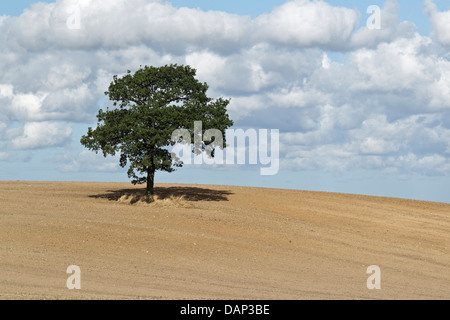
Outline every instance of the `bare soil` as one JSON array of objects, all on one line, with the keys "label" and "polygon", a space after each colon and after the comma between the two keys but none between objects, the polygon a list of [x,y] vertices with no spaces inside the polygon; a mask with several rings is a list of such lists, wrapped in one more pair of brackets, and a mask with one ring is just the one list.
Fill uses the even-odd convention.
[{"label": "bare soil", "polygon": [[[268,299],[273,300],[298,299],[450,299],[450,204],[344,194],[227,186],[158,184],[156,190],[160,203],[142,204],[119,201],[143,189],[125,183],[32,182],[0,182],[0,299]],[[81,269],[81,290],[69,290],[66,286],[68,265],[78,265]],[[372,264],[381,268],[381,290],[369,290],[366,285],[369,275],[365,272]]]}]

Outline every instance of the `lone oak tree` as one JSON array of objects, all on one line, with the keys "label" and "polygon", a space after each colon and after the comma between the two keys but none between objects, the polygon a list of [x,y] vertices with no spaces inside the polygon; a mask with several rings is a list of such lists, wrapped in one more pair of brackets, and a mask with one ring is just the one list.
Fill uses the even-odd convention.
[{"label": "lone oak tree", "polygon": [[[132,184],[140,184],[147,183],[146,195],[152,197],[154,193],[154,175],[157,170],[171,172],[184,164],[180,161],[174,161],[167,147],[176,144],[171,140],[173,131],[177,129],[188,129],[192,139],[194,133],[194,121],[202,121],[202,134],[209,129],[216,129],[223,132],[234,123],[229,118],[226,108],[230,101],[222,98],[214,100],[207,96],[208,84],[199,82],[195,77],[197,71],[189,66],[171,65],[159,67],[145,66],[133,74],[128,70],[127,74],[122,77],[114,76],[106,94],[113,103],[115,108],[105,111],[100,109],[97,116],[98,122],[96,129],[88,128],[88,133],[81,138],[81,144],[87,148],[97,153],[101,150],[104,156],[120,154],[120,166],[124,167],[129,163],[128,177],[133,179]],[[214,141],[208,141],[191,150],[196,153],[203,151]],[[221,145],[217,145],[221,148],[225,148],[225,139]],[[209,154],[214,157],[214,151]]]}]

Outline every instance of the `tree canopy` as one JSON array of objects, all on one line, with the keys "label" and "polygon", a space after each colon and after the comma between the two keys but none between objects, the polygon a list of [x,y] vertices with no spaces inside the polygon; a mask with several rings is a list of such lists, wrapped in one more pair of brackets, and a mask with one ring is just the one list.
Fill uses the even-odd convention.
[{"label": "tree canopy", "polygon": [[[228,99],[219,98],[215,100],[207,96],[208,85],[196,80],[196,70],[188,66],[172,64],[159,67],[148,66],[142,67],[133,74],[128,70],[126,75],[121,77],[114,76],[109,88],[105,93],[113,103],[113,108],[104,111],[100,109],[97,116],[98,121],[96,129],[88,128],[87,134],[82,137],[80,142],[87,148],[96,152],[102,151],[104,156],[120,154],[120,167],[126,167],[129,163],[128,177],[132,179],[132,184],[140,184],[147,183],[147,195],[154,196],[154,175],[157,170],[171,172],[184,164],[179,161],[173,161],[168,147],[176,143],[171,139],[175,129],[186,129],[194,136],[194,121],[202,121],[202,133],[209,129],[216,129],[222,132],[234,124],[227,114]],[[213,141],[201,144],[203,149]],[[218,147],[225,148],[225,139],[223,145]]]}]

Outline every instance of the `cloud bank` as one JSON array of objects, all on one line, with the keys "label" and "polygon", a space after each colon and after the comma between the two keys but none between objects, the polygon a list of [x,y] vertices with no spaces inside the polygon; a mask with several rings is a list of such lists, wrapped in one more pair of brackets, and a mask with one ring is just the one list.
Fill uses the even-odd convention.
[{"label": "cloud bank", "polygon": [[[16,150],[30,150],[70,145],[80,137],[73,137],[72,124],[77,123],[94,124],[100,101],[114,75],[138,69],[140,65],[188,64],[197,69],[198,78],[210,84],[210,95],[231,97],[230,114],[238,127],[269,128],[280,129],[282,167],[298,170],[319,169],[339,172],[361,168],[391,173],[417,173],[431,175],[447,175],[450,171],[450,58],[445,47],[450,45],[449,12],[438,12],[432,1],[424,1],[434,32],[431,37],[418,34],[412,22],[398,22],[397,1],[387,0],[381,12],[382,22],[380,31],[359,26],[368,16],[354,9],[334,6],[322,1],[298,0],[287,2],[270,12],[254,18],[215,11],[174,7],[169,2],[145,0],[60,0],[53,3],[38,3],[27,9],[18,17],[3,16],[0,20],[0,161],[8,161],[10,153]],[[60,170],[76,171],[90,159],[84,152],[70,157],[64,152],[68,164]],[[69,19],[79,19],[79,29],[70,28]],[[332,59],[335,52],[341,54],[342,61]],[[114,170],[113,165],[108,163],[105,170]]]}]

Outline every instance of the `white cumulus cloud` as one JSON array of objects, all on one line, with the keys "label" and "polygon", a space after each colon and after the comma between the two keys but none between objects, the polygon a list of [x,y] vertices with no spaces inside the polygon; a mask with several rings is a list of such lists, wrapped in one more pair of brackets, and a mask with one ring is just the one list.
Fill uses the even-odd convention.
[{"label": "white cumulus cloud", "polygon": [[27,122],[24,126],[21,133],[17,134],[20,130],[14,130],[11,133],[12,136],[16,135],[11,142],[12,148],[17,149],[33,149],[51,147],[60,146],[67,142],[68,139],[70,139],[72,132],[71,126],[63,123],[45,122]]},{"label": "white cumulus cloud", "polygon": [[96,154],[87,150],[85,150],[75,155],[68,153],[61,154],[57,158],[59,169],[65,172],[113,172],[117,170],[119,161],[114,158],[104,158],[102,154]]},{"label": "white cumulus cloud", "polygon": [[349,40],[353,32],[359,23],[360,17],[360,13],[353,9],[332,6],[323,1],[296,0],[294,1],[289,1],[276,8],[272,12],[259,16],[255,21],[259,41],[266,41],[271,43],[302,47],[322,46],[326,48],[343,48]]},{"label": "white cumulus cloud", "polygon": [[446,46],[450,45],[450,11],[439,12],[436,5],[433,0],[424,0],[425,11],[428,15],[430,19],[436,38],[440,43]]}]

